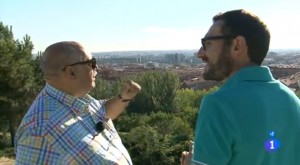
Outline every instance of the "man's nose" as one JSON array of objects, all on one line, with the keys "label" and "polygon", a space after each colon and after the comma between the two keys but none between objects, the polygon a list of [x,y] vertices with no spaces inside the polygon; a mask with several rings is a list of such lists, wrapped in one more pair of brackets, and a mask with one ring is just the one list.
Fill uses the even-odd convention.
[{"label": "man's nose", "polygon": [[95,76],[101,71],[101,70],[99,66],[97,64],[95,70],[94,68]]},{"label": "man's nose", "polygon": [[201,47],[198,52],[197,55],[198,58],[203,58],[205,54],[203,47]]}]

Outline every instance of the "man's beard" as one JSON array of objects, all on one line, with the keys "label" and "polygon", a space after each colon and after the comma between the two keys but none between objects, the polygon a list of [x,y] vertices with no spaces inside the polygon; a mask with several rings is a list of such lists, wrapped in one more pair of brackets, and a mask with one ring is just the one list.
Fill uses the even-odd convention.
[{"label": "man's beard", "polygon": [[219,56],[216,63],[214,64],[209,64],[209,60],[206,67],[208,67],[206,71],[205,69],[202,75],[205,80],[210,80],[221,81],[228,77],[231,73],[233,69],[233,61],[230,55],[229,49],[226,47],[224,47],[222,52]]}]

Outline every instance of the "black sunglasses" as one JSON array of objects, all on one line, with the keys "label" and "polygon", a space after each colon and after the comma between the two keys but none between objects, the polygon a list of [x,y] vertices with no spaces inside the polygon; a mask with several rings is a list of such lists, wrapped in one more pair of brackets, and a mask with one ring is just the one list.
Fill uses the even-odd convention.
[{"label": "black sunglasses", "polygon": [[[74,64],[66,65],[68,66],[72,66],[82,64],[87,64],[91,66],[93,70],[94,69],[98,68],[97,63],[95,58],[93,58],[91,59],[86,61],[73,63]],[[66,67],[65,66],[63,70],[65,70]]]},{"label": "black sunglasses", "polygon": [[232,39],[236,37],[237,36],[227,35],[224,35],[220,36],[213,36],[205,37],[201,39],[201,43],[204,51],[205,49],[206,51],[205,43],[206,41],[211,40],[226,39]]}]

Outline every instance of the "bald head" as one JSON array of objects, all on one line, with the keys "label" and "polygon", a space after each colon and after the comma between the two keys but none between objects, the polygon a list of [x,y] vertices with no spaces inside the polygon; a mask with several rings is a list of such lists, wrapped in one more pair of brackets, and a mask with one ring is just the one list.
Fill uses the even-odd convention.
[{"label": "bald head", "polygon": [[46,80],[50,78],[57,77],[62,71],[64,67],[74,62],[76,62],[81,61],[84,55],[83,47],[79,43],[71,41],[63,41],[65,42],[60,42],[53,44],[46,48],[45,52],[43,54],[41,61],[41,68],[43,73]]}]

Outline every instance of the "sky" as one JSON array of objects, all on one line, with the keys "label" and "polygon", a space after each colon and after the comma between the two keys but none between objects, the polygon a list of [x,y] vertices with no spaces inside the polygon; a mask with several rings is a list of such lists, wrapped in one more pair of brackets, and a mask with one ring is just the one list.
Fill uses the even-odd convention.
[{"label": "sky", "polygon": [[0,21],[5,25],[12,26],[12,30],[16,39],[22,40],[26,34],[30,36],[34,46],[34,52],[45,50],[47,46],[60,41],[76,41],[81,43],[84,47],[92,52],[120,51],[137,50],[172,50],[199,49],[201,45],[201,40],[212,24],[212,17],[218,13],[238,9],[245,9],[259,16],[267,25],[271,33],[271,38],[270,49],[296,49],[300,48],[300,22],[298,18],[300,15],[300,0],[187,0],[0,0]]}]

